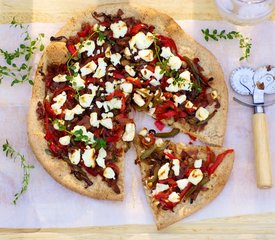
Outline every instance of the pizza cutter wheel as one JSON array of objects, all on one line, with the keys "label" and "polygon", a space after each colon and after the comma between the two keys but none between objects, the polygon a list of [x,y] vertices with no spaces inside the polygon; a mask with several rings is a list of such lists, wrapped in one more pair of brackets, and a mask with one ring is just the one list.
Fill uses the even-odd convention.
[{"label": "pizza cutter wheel", "polygon": [[257,184],[258,188],[272,188],[272,167],[271,162],[269,142],[267,121],[265,112],[263,107],[273,104],[274,102],[266,104],[264,102],[264,94],[271,94],[275,93],[275,68],[269,66],[265,66],[260,68],[255,71],[254,69],[247,67],[242,67],[238,68],[232,72],[230,79],[230,83],[233,90],[242,95],[251,95],[253,98],[253,104],[247,103],[235,98],[234,99],[238,102],[246,106],[253,107],[254,109],[254,113],[252,122],[253,128],[254,142],[254,146],[256,166],[256,170]]}]

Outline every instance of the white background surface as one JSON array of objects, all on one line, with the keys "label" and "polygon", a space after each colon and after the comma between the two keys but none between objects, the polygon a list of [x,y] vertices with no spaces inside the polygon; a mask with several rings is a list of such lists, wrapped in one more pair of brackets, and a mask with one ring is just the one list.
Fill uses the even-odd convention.
[{"label": "white background surface", "polygon": [[[138,170],[138,166],[134,165],[135,155],[133,148],[126,154],[126,196],[124,202],[99,201],[82,196],[66,189],[52,179],[40,165],[35,158],[28,144],[27,139],[26,121],[29,101],[31,94],[31,87],[26,84],[10,87],[9,79],[5,79],[0,86],[0,142],[1,146],[7,138],[11,144],[26,157],[29,162],[35,166],[31,173],[31,179],[28,191],[19,200],[16,206],[12,205],[13,195],[21,189],[22,171],[19,163],[5,157],[2,151],[0,151],[0,227],[69,227],[153,223],[154,220],[144,195]],[[275,65],[275,47],[274,43],[275,37],[275,22],[269,22],[251,27],[237,27],[224,22],[204,21],[180,21],[182,28],[213,53],[222,65],[228,85],[229,95],[229,111],[227,125],[227,131],[224,146],[234,148],[236,156],[234,167],[229,181],[220,195],[206,207],[183,221],[190,221],[209,218],[268,212],[275,212],[275,188],[263,190],[257,189],[255,179],[255,169],[253,155],[253,147],[251,125],[252,110],[233,102],[232,98],[234,94],[228,83],[230,72],[241,65],[255,67],[270,64]],[[248,61],[240,63],[238,59],[241,55],[237,40],[214,42],[215,41],[206,42],[201,33],[201,28],[236,30],[253,39],[251,56]],[[19,35],[17,31],[10,29],[8,25],[0,25],[0,48],[12,50],[19,45]],[[45,33],[47,41],[63,24],[46,24],[36,23],[31,25],[30,30],[34,36],[41,32]],[[274,145],[275,139],[275,105],[266,109],[269,124],[271,155],[275,162],[275,149]],[[138,128],[145,126],[150,128],[154,127],[150,118],[134,114]],[[186,136],[181,135],[176,137],[176,141],[190,142]],[[38,54],[33,62],[37,63],[39,56]],[[275,163],[273,163],[273,172],[275,177]],[[247,101],[251,101],[251,97],[247,97]]]}]

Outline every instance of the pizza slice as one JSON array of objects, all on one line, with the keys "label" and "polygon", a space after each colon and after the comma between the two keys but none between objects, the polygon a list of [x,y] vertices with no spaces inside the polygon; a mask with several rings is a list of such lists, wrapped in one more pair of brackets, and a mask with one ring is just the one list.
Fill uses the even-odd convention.
[{"label": "pizza slice", "polygon": [[218,196],[224,187],[230,175],[232,169],[234,158],[234,153],[232,149],[218,147],[196,146],[176,143],[158,138],[154,131],[149,131],[145,128],[140,131],[135,140],[135,144],[137,155],[137,164],[139,164],[146,196],[155,218],[158,230],[164,228],[188,216],[202,208]]}]

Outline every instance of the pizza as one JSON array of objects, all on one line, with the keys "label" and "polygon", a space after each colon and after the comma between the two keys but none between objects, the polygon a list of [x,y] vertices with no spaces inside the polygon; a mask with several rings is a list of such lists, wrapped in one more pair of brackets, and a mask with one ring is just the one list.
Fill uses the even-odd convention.
[{"label": "pizza", "polygon": [[[37,158],[50,175],[59,183],[76,192],[96,199],[123,200],[124,194],[124,154],[131,146],[136,136],[135,120],[129,116],[132,111],[139,111],[152,117],[156,127],[160,132],[166,124],[173,128],[172,132],[161,135],[171,137],[181,131],[210,145],[222,146],[226,127],[227,105],[227,90],[221,67],[213,55],[187,35],[171,18],[152,9],[126,4],[108,4],[92,9],[70,20],[51,40],[40,61],[35,77],[28,118],[28,136],[30,144]],[[138,144],[137,149],[144,145]]]},{"label": "pizza", "polygon": [[137,163],[140,167],[142,176],[142,180],[147,199],[152,209],[158,229],[164,228],[188,216],[202,208],[214,199],[222,190],[230,175],[232,169],[234,158],[234,151],[230,149],[218,147],[196,146],[173,142],[159,138],[157,134],[144,128],[138,134],[135,140],[137,155]]}]

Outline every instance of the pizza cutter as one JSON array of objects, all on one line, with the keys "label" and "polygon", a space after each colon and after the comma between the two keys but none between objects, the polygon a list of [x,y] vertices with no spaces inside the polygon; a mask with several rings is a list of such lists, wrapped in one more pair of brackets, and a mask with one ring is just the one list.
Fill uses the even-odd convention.
[{"label": "pizza cutter", "polygon": [[267,121],[264,109],[265,106],[269,106],[275,103],[275,101],[267,103],[264,102],[264,94],[271,94],[275,93],[275,67],[266,66],[255,70],[251,68],[247,67],[242,67],[238,68],[232,72],[230,79],[230,83],[233,90],[242,95],[252,95],[253,99],[253,103],[247,103],[240,100],[236,98],[232,98],[236,101],[246,106],[254,108],[254,112],[252,124],[253,124],[254,146],[256,166],[256,170],[257,184],[258,188],[272,188],[272,167],[271,162],[269,142]]}]

